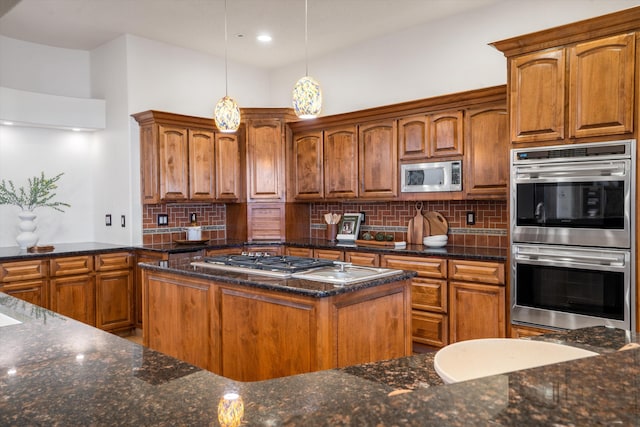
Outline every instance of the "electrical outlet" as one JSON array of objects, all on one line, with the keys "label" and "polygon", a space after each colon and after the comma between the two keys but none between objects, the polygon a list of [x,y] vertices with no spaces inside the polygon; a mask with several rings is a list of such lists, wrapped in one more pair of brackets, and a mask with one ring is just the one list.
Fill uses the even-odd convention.
[{"label": "electrical outlet", "polygon": [[121,215],[121,227],[125,228],[124,227],[126,226],[125,215]]},{"label": "electrical outlet", "polygon": [[366,215],[365,212],[360,211],[362,212],[360,212],[361,216],[361,224],[364,224],[365,222]]},{"label": "electrical outlet", "polygon": [[197,221],[197,213],[191,213],[190,216],[190,222],[192,223],[196,223]]},{"label": "electrical outlet", "polygon": [[112,218],[111,214],[106,214],[105,217],[105,226],[111,226],[112,224]]},{"label": "electrical outlet", "polygon": [[157,219],[157,225],[160,226],[168,226],[168,214],[158,214]]},{"label": "electrical outlet", "polygon": [[469,225],[474,225],[475,223],[475,212],[471,211],[470,211],[466,213],[466,224]]}]

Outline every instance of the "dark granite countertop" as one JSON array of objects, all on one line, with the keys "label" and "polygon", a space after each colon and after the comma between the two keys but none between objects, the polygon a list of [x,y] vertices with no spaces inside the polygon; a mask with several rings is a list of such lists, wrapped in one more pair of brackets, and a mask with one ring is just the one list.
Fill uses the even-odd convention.
[{"label": "dark granite countertop", "polygon": [[603,348],[606,353],[599,356],[449,385],[434,386],[422,371],[432,372],[432,358],[427,354],[395,360],[251,383],[236,382],[197,368],[115,336],[0,293],[0,313],[22,320],[22,324],[0,327],[0,391],[0,425],[129,426],[218,426],[218,407],[226,393],[239,393],[243,404],[242,425],[253,426],[394,426],[454,426],[487,425],[523,426],[556,425],[614,425],[637,426],[640,419],[640,350],[613,351],[626,342],[638,342],[637,334],[603,328],[593,328],[556,334],[546,338]]},{"label": "dark granite countertop", "polygon": [[174,243],[132,246],[93,242],[53,244],[54,248],[53,252],[37,253],[30,253],[16,246],[10,247],[0,247],[0,261],[11,261],[58,256],[71,256],[125,250],[144,250],[162,253],[175,254],[195,252],[205,249],[219,249],[257,246],[282,245],[294,247],[343,250],[427,257],[450,258],[491,261],[506,261],[507,249],[487,247],[472,247],[448,245],[442,248],[431,248],[421,245],[408,245],[403,249],[369,246],[358,246],[354,244],[328,241],[324,239],[304,239],[284,242],[267,241],[255,242],[247,242],[227,240],[210,240],[204,243],[188,244],[178,244]]},{"label": "dark granite countertop", "polygon": [[410,279],[416,276],[417,272],[409,271],[403,271],[397,274],[376,279],[341,286],[323,282],[291,278],[286,279],[261,275],[226,271],[191,265],[195,261],[203,261],[200,256],[180,259],[150,263],[141,263],[142,268],[155,271],[169,272],[181,275],[226,283],[235,284],[275,291],[304,295],[319,298],[342,294],[397,281]]}]

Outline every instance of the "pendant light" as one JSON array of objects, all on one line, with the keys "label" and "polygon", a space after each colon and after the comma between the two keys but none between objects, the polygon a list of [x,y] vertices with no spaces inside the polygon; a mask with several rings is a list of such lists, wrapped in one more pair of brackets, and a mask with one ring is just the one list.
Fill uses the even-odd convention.
[{"label": "pendant light", "polygon": [[227,27],[227,0],[225,0],[224,23],[225,45],[225,96],[219,100],[214,109],[214,118],[217,128],[224,133],[233,133],[239,128],[240,122],[240,109],[235,100],[228,96],[228,72],[227,49],[228,40]]},{"label": "pendant light", "polygon": [[308,7],[307,0],[305,0],[305,76],[298,80],[294,87],[292,94],[294,111],[299,118],[304,119],[310,119],[318,116],[322,107],[322,93],[319,83],[314,79],[308,75]]}]

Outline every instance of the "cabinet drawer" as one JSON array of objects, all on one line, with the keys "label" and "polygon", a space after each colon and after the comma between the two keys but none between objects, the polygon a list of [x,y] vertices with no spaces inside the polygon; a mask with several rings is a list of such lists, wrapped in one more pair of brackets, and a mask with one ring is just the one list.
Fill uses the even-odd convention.
[{"label": "cabinet drawer", "polygon": [[285,251],[287,255],[291,256],[306,257],[313,257],[313,249],[307,248],[287,247]]},{"label": "cabinet drawer", "polygon": [[55,258],[50,260],[50,274],[52,277],[59,276],[63,276],[88,273],[93,272],[93,256],[77,256],[75,257],[67,257]]},{"label": "cabinet drawer", "polygon": [[381,267],[415,271],[417,272],[419,277],[446,278],[447,276],[447,263],[445,259],[413,257],[390,255],[383,255],[381,262]]},{"label": "cabinet drawer", "polygon": [[317,258],[327,259],[337,261],[344,261],[344,252],[337,250],[314,249],[314,257]]},{"label": "cabinet drawer", "polygon": [[473,282],[504,285],[505,281],[504,263],[492,262],[468,261],[454,260],[449,263],[449,279]]},{"label": "cabinet drawer", "polygon": [[412,280],[411,297],[412,308],[416,309],[440,312],[447,312],[447,281],[440,279],[426,279],[417,277]]},{"label": "cabinet drawer", "polygon": [[132,256],[127,252],[121,252],[117,253],[100,254],[95,256],[95,267],[96,271],[103,271],[118,270],[127,269],[131,267],[132,263]]},{"label": "cabinet drawer", "polygon": [[412,338],[414,342],[425,344],[437,347],[443,347],[448,344],[448,322],[447,315],[441,314],[424,312],[417,310],[412,310]]},{"label": "cabinet drawer", "polygon": [[42,307],[47,307],[46,302],[46,289],[47,279],[42,278],[40,279],[23,281],[5,284],[0,286],[0,291],[12,296]]},{"label": "cabinet drawer", "polygon": [[46,276],[46,261],[40,260],[30,260],[28,261],[21,261],[4,263],[0,264],[0,283],[12,282],[26,280],[38,279]]},{"label": "cabinet drawer", "polygon": [[380,264],[380,255],[372,253],[350,252],[345,252],[345,262],[349,262],[356,265],[378,267]]}]

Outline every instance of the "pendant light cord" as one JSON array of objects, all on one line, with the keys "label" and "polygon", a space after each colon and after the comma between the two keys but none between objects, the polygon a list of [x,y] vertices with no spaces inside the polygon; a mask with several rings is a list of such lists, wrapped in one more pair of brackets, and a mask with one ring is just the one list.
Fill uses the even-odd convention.
[{"label": "pendant light cord", "polygon": [[225,58],[225,96],[228,96],[228,71],[227,48],[228,41],[227,26],[227,0],[225,0],[224,5],[225,9],[224,10],[224,22],[225,44],[225,52],[224,50]]},{"label": "pendant light cord", "polygon": [[305,76],[309,77],[308,76],[308,0],[305,0]]}]

